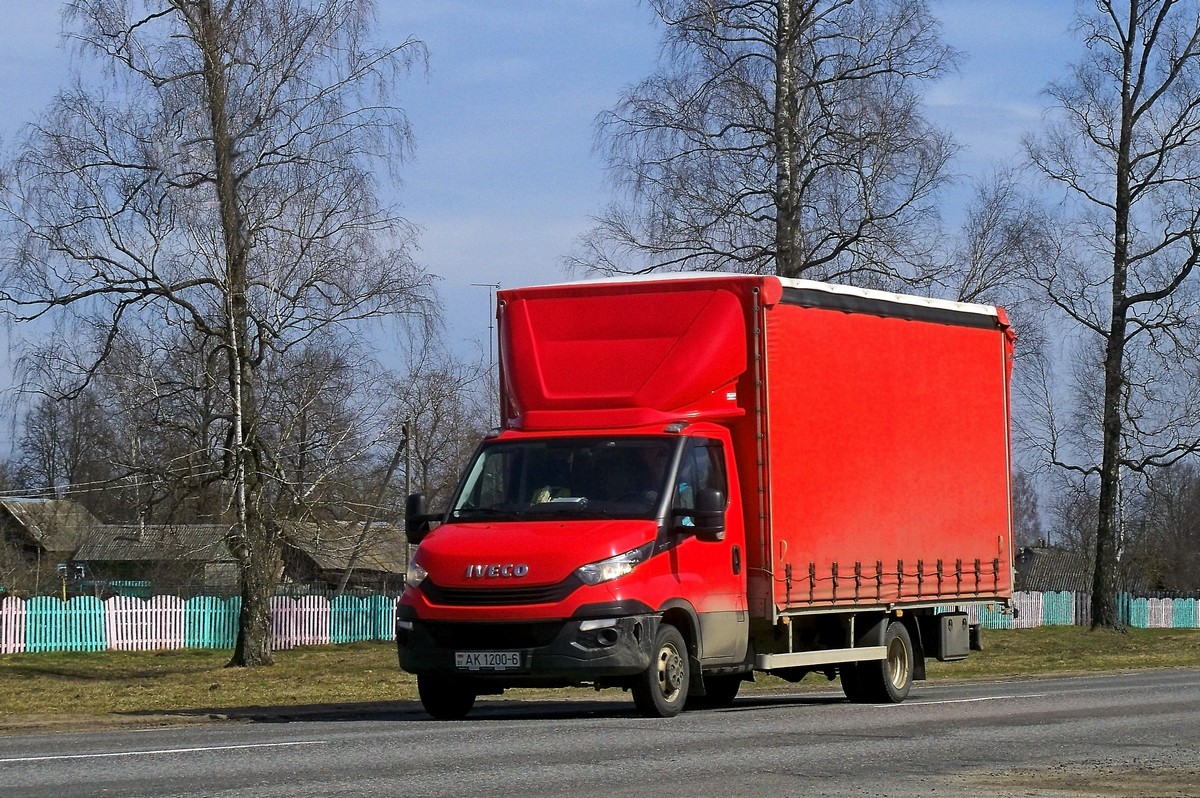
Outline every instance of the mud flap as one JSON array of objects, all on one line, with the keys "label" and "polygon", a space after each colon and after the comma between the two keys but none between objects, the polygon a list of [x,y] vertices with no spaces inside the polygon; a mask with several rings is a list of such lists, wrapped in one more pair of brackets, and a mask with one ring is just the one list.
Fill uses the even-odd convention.
[{"label": "mud flap", "polygon": [[689,654],[690,669],[688,693],[689,697],[693,696],[702,697],[706,695],[703,676],[701,669],[701,664],[699,660],[696,656]]}]

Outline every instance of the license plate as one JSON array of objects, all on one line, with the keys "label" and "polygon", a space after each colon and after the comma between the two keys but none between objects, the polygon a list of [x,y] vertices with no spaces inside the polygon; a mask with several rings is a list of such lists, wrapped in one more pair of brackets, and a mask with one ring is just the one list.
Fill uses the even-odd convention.
[{"label": "license plate", "polygon": [[485,652],[455,652],[456,667],[460,669],[475,670],[504,670],[521,668],[520,652],[514,651],[489,651]]}]

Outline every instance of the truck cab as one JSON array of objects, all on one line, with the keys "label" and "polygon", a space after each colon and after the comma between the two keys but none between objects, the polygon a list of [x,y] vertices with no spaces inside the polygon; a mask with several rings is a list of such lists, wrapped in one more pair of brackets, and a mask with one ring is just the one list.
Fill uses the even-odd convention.
[{"label": "truck cab", "polygon": [[[504,433],[484,441],[475,454],[454,497],[435,530],[426,531],[430,521],[415,520],[411,534],[419,543],[398,617],[401,666],[417,674],[423,702],[437,715],[455,715],[477,695],[520,685],[557,686],[585,684],[628,687],[650,714],[674,713],[687,694],[704,693],[702,683],[685,690],[672,681],[705,668],[742,666],[746,661],[748,638],[744,534],[739,491],[728,430],[714,424],[681,424],[604,434],[579,432],[562,435]],[[654,646],[663,625],[679,635],[671,646]],[[656,656],[662,667],[649,667]]]}]

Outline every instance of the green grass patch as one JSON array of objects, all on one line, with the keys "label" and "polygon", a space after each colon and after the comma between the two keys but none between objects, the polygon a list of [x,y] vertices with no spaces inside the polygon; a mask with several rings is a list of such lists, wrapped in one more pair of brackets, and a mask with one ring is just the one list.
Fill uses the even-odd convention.
[{"label": "green grass patch", "polygon": [[997,631],[983,630],[984,651],[972,653],[966,661],[955,663],[929,662],[929,678],[991,678],[1153,668],[1200,667],[1200,629],[1145,629],[1129,628],[1123,632],[1068,626],[1050,626],[1031,629]]},{"label": "green grass patch", "polygon": [[[231,652],[193,649],[158,652],[51,653],[0,656],[0,718],[159,713],[306,705],[331,705],[416,699],[415,678],[398,670],[394,645],[384,642],[301,648],[276,653],[274,666],[250,669],[225,668]],[[1034,629],[984,632],[984,650],[959,663],[928,662],[930,680],[1003,678],[1151,668],[1200,667],[1200,630],[1129,629],[1125,634],[1074,627],[1043,627]],[[744,690],[796,688],[780,680],[759,675],[755,685]],[[591,695],[591,691],[518,691],[521,697]],[[812,675],[801,684],[826,685],[826,680]]]}]

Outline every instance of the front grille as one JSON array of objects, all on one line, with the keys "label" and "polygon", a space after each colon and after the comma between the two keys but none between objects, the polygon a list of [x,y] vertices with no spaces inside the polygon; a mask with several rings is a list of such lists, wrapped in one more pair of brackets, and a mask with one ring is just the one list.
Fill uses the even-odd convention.
[{"label": "front grille", "polygon": [[422,625],[440,648],[448,649],[469,650],[498,650],[542,647],[551,644],[563,625],[557,622],[539,623],[465,623],[427,622]]},{"label": "front grille", "polygon": [[448,588],[440,586],[427,579],[421,584],[421,589],[432,603],[443,605],[472,606],[524,605],[554,603],[563,600],[582,584],[576,576],[572,576],[558,584],[526,587],[466,588]]}]

